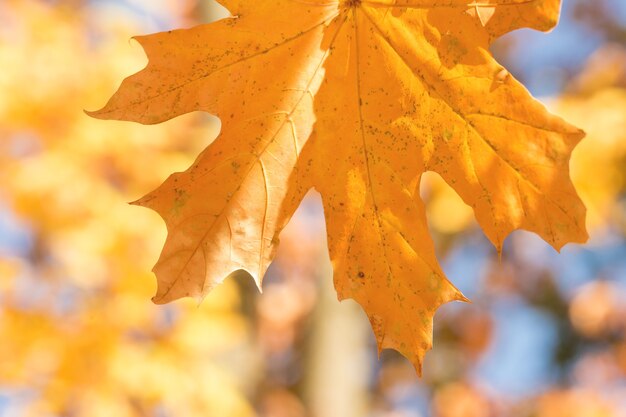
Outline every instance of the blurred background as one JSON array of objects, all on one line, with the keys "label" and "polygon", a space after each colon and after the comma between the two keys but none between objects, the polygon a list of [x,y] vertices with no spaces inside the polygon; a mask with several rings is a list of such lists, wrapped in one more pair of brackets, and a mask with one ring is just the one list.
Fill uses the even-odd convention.
[{"label": "blurred background", "polygon": [[436,313],[434,350],[426,356],[423,379],[418,379],[408,361],[390,350],[377,359],[375,342],[366,317],[353,301],[338,303],[332,286],[319,195],[310,194],[283,235],[280,251],[265,280],[263,296],[247,277],[233,276],[198,305],[190,299],[159,307],[149,302],[157,287],[150,270],[165,239],[165,227],[154,212],[126,204],[156,187],[170,172],[184,170],[219,131],[219,121],[205,114],[191,114],[157,126],[92,120],[81,111],[101,107],[123,78],[145,66],[145,57],[131,36],[195,24],[219,17],[225,11],[209,0],[1,0],[0,5],[0,417],[72,417],[249,417],[626,417],[626,3],[622,0],[565,0],[561,25],[549,35],[523,30],[500,39],[492,50],[500,60],[554,111],[589,133],[572,158],[572,177],[589,210],[590,242],[583,246],[569,245],[559,254],[531,233],[517,232],[507,240],[501,261],[475,223],[468,207],[435,175],[428,175],[422,188],[439,256],[450,279],[474,302],[447,304]]}]

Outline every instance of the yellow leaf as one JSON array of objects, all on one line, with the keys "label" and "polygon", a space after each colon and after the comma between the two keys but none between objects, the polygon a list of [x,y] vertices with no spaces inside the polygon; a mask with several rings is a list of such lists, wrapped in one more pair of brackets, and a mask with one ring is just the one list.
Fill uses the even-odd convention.
[{"label": "yellow leaf", "polygon": [[155,302],[166,302],[185,296],[201,297],[237,269],[247,270],[259,284],[276,250],[279,233],[311,186],[322,194],[336,286],[340,298],[352,297],[362,305],[373,326],[380,348],[395,348],[409,358],[420,372],[423,355],[432,346],[432,319],[439,304],[465,298],[445,277],[436,259],[418,189],[422,173],[435,170],[474,211],[478,222],[499,251],[508,233],[521,228],[535,232],[559,250],[565,243],[586,241],[585,210],[570,181],[568,165],[571,152],[584,133],[547,112],[487,51],[493,38],[520,27],[548,30],[557,22],[559,0],[506,0],[481,2],[462,0],[280,1],[221,1],[234,15],[212,24],[137,38],[150,58],[147,68],[127,80],[96,117],[154,124],[197,109],[215,114],[222,119],[222,134],[187,171],[172,175],[163,185],[136,203],[156,210],[166,220],[169,236],[155,270],[159,284]]}]

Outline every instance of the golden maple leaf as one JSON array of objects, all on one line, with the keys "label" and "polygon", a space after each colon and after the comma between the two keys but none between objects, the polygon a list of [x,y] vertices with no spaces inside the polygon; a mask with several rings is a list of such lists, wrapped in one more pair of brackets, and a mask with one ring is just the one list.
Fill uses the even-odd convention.
[{"label": "golden maple leaf", "polygon": [[278,246],[278,236],[308,190],[313,186],[322,194],[335,284],[339,297],[356,299],[367,313],[381,348],[394,348],[410,359],[420,373],[423,355],[432,345],[432,320],[437,307],[446,301],[466,299],[446,278],[437,261],[418,190],[422,173],[429,170],[439,173],[473,209],[478,222],[499,251],[507,234],[518,228],[534,231],[558,249],[567,242],[585,242],[585,210],[570,181],[568,164],[571,152],[584,133],[547,112],[487,51],[492,39],[522,26],[548,31],[557,21],[560,0],[370,0],[280,0],[264,1],[222,0],[234,16],[206,25],[137,38],[150,58],[147,68],[125,80],[106,106],[92,116],[154,124],[191,111],[204,110],[221,118],[223,131],[186,172],[173,174],[164,184],[136,203],[156,210],[165,219],[169,234],[155,271],[159,285],[154,301],[161,304],[187,295],[201,297],[233,271],[244,268],[259,284]]}]

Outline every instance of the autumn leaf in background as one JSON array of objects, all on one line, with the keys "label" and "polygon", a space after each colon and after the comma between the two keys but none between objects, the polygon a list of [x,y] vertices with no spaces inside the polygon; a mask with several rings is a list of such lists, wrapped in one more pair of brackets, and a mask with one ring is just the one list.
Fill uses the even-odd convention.
[{"label": "autumn leaf in background", "polygon": [[446,302],[466,299],[446,278],[436,258],[419,189],[422,174],[430,170],[440,175],[472,209],[487,238],[500,250],[507,235],[518,228],[535,232],[557,249],[569,242],[585,242],[585,210],[569,178],[569,155],[584,133],[549,113],[489,54],[489,44],[499,36],[522,27],[546,31],[557,23],[560,0],[470,2],[466,0],[295,1],[223,1],[233,16],[208,25],[138,37],[150,60],[146,69],[128,78],[103,109],[90,114],[96,117],[155,124],[198,109],[219,116],[223,131],[186,172],[173,174],[165,183],[135,203],[155,210],[165,219],[169,235],[155,270],[159,286],[154,301],[161,304],[185,296],[202,297],[235,270],[248,270],[259,286],[278,245],[280,233],[309,189],[314,188],[322,195],[335,283],[339,298],[354,298],[365,309],[375,332],[380,350],[393,347],[409,358],[420,373],[423,355],[432,346],[432,320],[437,307]]},{"label": "autumn leaf in background", "polygon": [[[231,415],[252,416],[254,412],[234,380],[237,373],[250,374],[249,364],[245,370],[223,369],[230,356],[246,350],[247,323],[239,311],[239,293],[234,281],[220,288],[220,296],[206,301],[200,309],[193,301],[178,304],[174,309],[157,309],[147,301],[150,293],[149,259],[158,255],[159,241],[164,237],[158,216],[137,216],[138,208],[124,204],[143,189],[155,186],[169,171],[185,167],[202,142],[215,133],[215,125],[193,117],[150,129],[128,123],[101,129],[101,122],[85,117],[81,108],[114,87],[116,79],[143,62],[128,46],[128,34],[141,29],[136,20],[122,10],[104,4],[88,8],[73,1],[71,6],[33,0],[0,1],[0,199],[0,358],[0,415],[102,417]],[[6,229],[8,210],[17,225]],[[14,229],[23,230],[15,239],[11,235]]]}]

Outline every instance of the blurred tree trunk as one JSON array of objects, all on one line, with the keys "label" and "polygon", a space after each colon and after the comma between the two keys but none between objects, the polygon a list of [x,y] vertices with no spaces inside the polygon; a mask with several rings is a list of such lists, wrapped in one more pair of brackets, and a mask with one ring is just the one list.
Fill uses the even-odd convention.
[{"label": "blurred tree trunk", "polygon": [[216,2],[215,0],[198,0],[196,6],[196,16],[200,17],[200,22],[208,22],[216,20],[227,16],[227,10]]},{"label": "blurred tree trunk", "polygon": [[339,304],[332,281],[333,270],[324,250],[320,258],[321,270],[318,305],[314,313],[308,349],[309,354],[306,374],[305,389],[306,402],[312,417],[361,417],[366,415],[368,407],[368,383],[371,378],[371,363],[368,339],[371,332],[365,315],[357,304],[350,299]]}]

